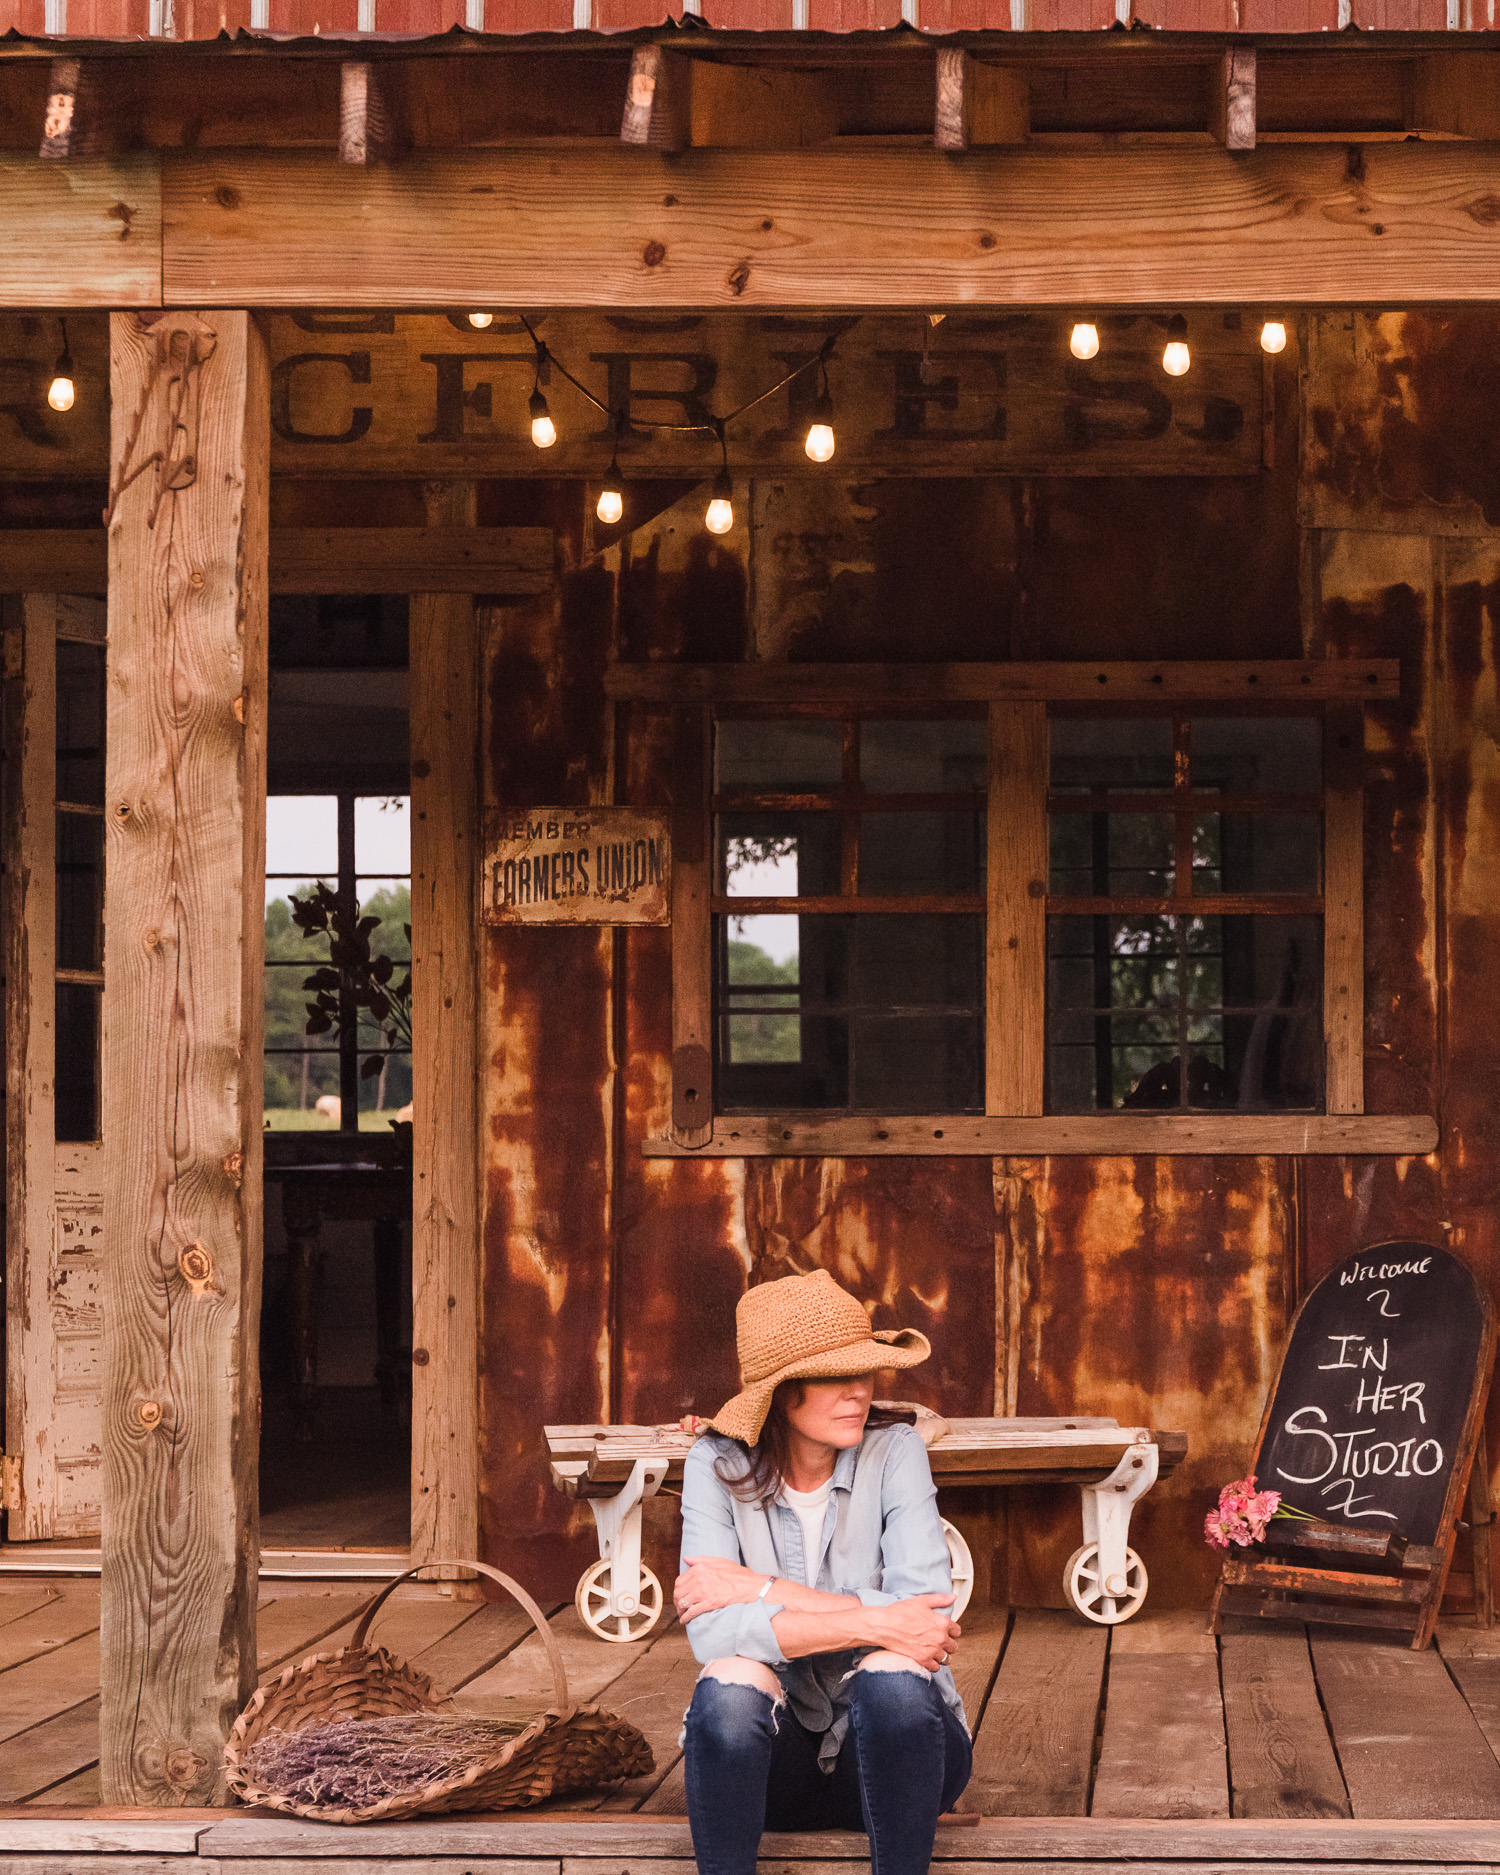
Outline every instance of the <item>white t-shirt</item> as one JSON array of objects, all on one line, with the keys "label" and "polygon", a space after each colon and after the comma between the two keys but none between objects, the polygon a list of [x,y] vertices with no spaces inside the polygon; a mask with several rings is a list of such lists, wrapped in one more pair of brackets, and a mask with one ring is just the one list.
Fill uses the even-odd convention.
[{"label": "white t-shirt", "polygon": [[827,1507],[832,1489],[832,1476],[813,1492],[796,1492],[783,1479],[780,1498],[796,1515],[801,1526],[804,1555],[804,1585],[816,1588],[816,1577]]}]

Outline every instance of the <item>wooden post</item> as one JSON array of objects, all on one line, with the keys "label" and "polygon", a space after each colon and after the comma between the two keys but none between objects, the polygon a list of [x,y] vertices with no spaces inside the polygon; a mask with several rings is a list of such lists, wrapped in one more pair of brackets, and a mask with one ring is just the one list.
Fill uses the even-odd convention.
[{"label": "wooden post", "polygon": [[712,886],[712,858],[708,830],[709,771],[712,759],[712,719],[706,710],[686,708],[675,711],[673,776],[672,893],[672,1135],[679,1145],[701,1148],[712,1138],[712,952],[710,905]]},{"label": "wooden post", "polygon": [[261,334],[246,312],[113,314],[106,830],[110,976],[105,998],[102,1091],[107,1143],[103,1454],[101,1765],[104,1803],[145,1806],[222,1804],[224,1738],[256,1682],[255,1607],[258,1565],[258,1329],[261,1250],[264,806],[267,675],[268,371]]},{"label": "wooden post", "polygon": [[1325,732],[1324,1015],[1326,1053],[1325,1110],[1330,1114],[1358,1114],[1364,1111],[1363,782],[1364,712],[1356,706],[1345,706],[1328,713]]},{"label": "wooden post", "polygon": [[1048,877],[1047,789],[1048,735],[1045,705],[1038,703],[991,703],[989,714],[988,882],[986,1033],[986,1113],[999,1116],[1040,1115],[1044,1109],[1045,1051],[1046,892]]},{"label": "wooden post", "polygon": [[[411,603],[411,682],[413,1051],[413,1312],[411,1553],[413,1563],[476,1556],[478,1545],[479,1471],[478,1434],[478,1023],[475,896],[478,862],[479,671],[475,611],[472,595],[414,594]],[[428,525],[473,526],[475,486],[430,484],[426,491]]]},{"label": "wooden post", "polygon": [[13,1540],[52,1538],[57,1477],[54,1433],[55,1367],[49,1285],[55,1224],[54,1172],[55,960],[55,707],[57,598],[33,593],[17,602],[4,639],[5,772],[4,783],[4,947],[5,953],[6,1451],[18,1463],[17,1491],[8,1528]]}]

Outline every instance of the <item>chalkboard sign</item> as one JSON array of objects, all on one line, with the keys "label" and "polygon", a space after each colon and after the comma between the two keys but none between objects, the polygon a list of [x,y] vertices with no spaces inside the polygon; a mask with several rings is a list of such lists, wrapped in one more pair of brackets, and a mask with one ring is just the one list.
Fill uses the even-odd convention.
[{"label": "chalkboard sign", "polygon": [[1495,1319],[1489,1299],[1462,1262],[1443,1248],[1404,1240],[1383,1243],[1346,1257],[1306,1298],[1295,1318],[1250,1468],[1262,1485],[1319,1521],[1273,1520],[1261,1549],[1226,1554],[1213,1604],[1214,1630],[1229,1616],[1331,1622],[1409,1631],[1414,1650],[1430,1644],[1454,1557],[1458,1515],[1469,1490],[1473,1556],[1469,1592],[1482,1621],[1491,1619],[1490,1505],[1482,1417],[1495,1349]]},{"label": "chalkboard sign", "polygon": [[1281,1491],[1286,1502],[1329,1522],[1402,1535],[1416,1545],[1438,1545],[1443,1536],[1455,1466],[1466,1468],[1472,1448],[1471,1406],[1488,1337],[1488,1306],[1469,1270],[1446,1249],[1397,1240],[1349,1256],[1317,1285],[1297,1314],[1266,1421],[1257,1471],[1263,1487]]}]

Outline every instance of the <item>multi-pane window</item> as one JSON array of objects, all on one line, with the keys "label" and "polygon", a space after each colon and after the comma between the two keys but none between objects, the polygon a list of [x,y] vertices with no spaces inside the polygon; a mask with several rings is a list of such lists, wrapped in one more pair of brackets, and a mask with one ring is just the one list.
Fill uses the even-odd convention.
[{"label": "multi-pane window", "polygon": [[55,1055],[55,1129],[59,1142],[90,1141],[99,1138],[100,1010],[104,981],[103,864],[105,717],[105,646],[101,643],[60,638],[56,644]]},{"label": "multi-pane window", "polygon": [[[1046,724],[1048,757],[1006,758],[1007,715],[881,711],[721,714],[715,725],[712,787],[715,1107],[729,1114],[779,1109],[920,1114],[981,1112],[1006,1096],[1007,1058],[1044,1043],[1045,1084],[1031,1097],[1057,1115],[1137,1109],[1321,1111],[1324,1104],[1324,717],[1191,708],[1104,716],[1060,706]],[[1017,892],[1046,922],[1046,954],[1017,974]],[[1045,883],[1028,871],[1031,833],[1045,818],[1050,852]],[[997,863],[1006,855],[1007,876],[986,878],[987,824],[992,816]]]},{"label": "multi-pane window", "polygon": [[[372,954],[392,957],[398,984],[409,967],[410,881],[410,816],[407,796],[367,796],[342,792],[323,795],[271,795],[267,803],[267,864],[265,1098],[267,1125],[278,1129],[331,1124],[335,1113],[342,1131],[384,1127],[411,1098],[411,1055],[404,1045],[389,1046],[379,1027],[361,1010],[332,1032],[306,1034],[306,1012],[313,993],[303,987],[306,978],[330,960],[327,937],[306,934],[294,923],[290,899],[307,895],[319,880],[336,893],[349,926],[365,916],[380,920],[369,936]],[[379,1061],[376,1073],[363,1073],[366,1064]]]},{"label": "multi-pane window", "polygon": [[982,1110],[984,1073],[984,940],[986,723],[982,715],[941,719],[887,715],[724,717],[716,725],[713,769],[715,1009],[718,1107],[729,1112],[771,1106],[850,1111],[956,1112]]},{"label": "multi-pane window", "polygon": [[1054,716],[1050,724],[1049,822],[1050,872],[1047,903],[1047,1106],[1054,1113],[1153,1108],[1316,1110],[1323,1103],[1323,722],[1317,717],[1203,715],[1125,717]]}]

